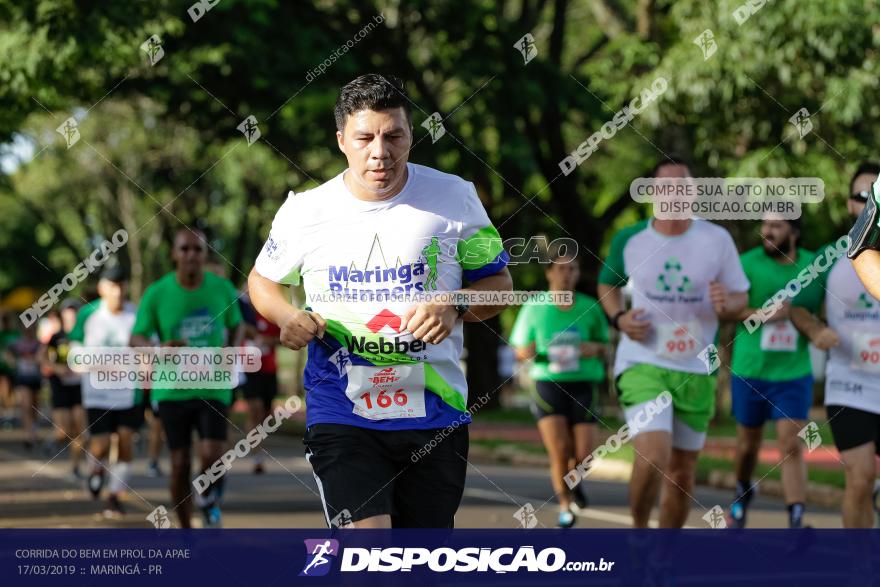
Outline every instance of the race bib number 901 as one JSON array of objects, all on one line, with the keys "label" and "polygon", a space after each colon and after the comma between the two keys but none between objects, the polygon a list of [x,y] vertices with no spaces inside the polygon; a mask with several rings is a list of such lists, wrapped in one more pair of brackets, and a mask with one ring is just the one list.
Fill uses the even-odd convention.
[{"label": "race bib number 901", "polygon": [[396,365],[384,367],[370,366],[352,366],[348,374],[347,396],[353,403],[353,413],[372,420],[424,417],[426,415],[424,381],[424,364],[414,364],[412,365]]},{"label": "race bib number 901", "polygon": [[860,332],[853,335],[853,348],[852,367],[859,370],[874,373],[880,373],[880,337],[875,333],[870,333]]},{"label": "race bib number 901", "polygon": [[656,353],[660,356],[675,361],[683,361],[695,358],[702,348],[700,341],[701,332],[699,323],[693,321],[681,324],[671,323],[662,323],[657,325],[657,340]]}]

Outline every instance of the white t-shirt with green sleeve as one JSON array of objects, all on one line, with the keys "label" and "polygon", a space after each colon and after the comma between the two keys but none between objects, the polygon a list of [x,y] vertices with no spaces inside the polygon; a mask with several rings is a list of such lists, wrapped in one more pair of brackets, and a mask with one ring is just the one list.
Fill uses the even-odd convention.
[{"label": "white t-shirt with green sleeve", "polygon": [[304,284],[307,306],[327,320],[327,332],[323,339],[310,341],[304,379],[307,396],[307,424],[338,423],[377,429],[427,429],[467,423],[467,387],[460,361],[463,340],[461,321],[457,321],[451,335],[437,345],[415,340],[400,319],[413,304],[412,295],[458,290],[465,284],[498,273],[506,266],[508,258],[473,185],[456,176],[409,163],[407,181],[400,194],[379,202],[359,200],[346,188],[342,174],[307,192],[289,195],[273,221],[271,232],[255,264],[258,274],[281,284]]}]

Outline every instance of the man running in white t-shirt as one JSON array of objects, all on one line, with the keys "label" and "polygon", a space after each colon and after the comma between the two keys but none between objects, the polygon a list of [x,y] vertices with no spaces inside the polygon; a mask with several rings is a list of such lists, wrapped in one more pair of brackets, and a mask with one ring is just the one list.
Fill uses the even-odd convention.
[{"label": "man running in white t-shirt", "polygon": [[[88,478],[88,488],[95,499],[99,497],[109,471],[109,494],[105,516],[116,517],[124,514],[121,498],[129,484],[133,451],[133,436],[143,424],[144,412],[142,391],[131,388],[109,389],[92,386],[91,375],[87,374],[82,377],[83,406],[87,409],[88,429],[91,436],[89,450],[94,460],[92,470]],[[84,346],[87,353],[89,347],[127,347],[131,331],[135,323],[136,311],[134,305],[126,301],[127,278],[120,267],[112,267],[103,272],[98,284],[99,299],[83,307],[78,313],[76,323],[69,336],[70,340]],[[118,446],[116,462],[108,465],[102,464],[110,455],[111,434],[117,434]]]},{"label": "man running in white t-shirt", "polygon": [[[700,219],[664,220],[654,218],[619,231],[612,240],[611,249],[599,277],[598,295],[612,325],[622,332],[614,367],[618,391],[637,455],[630,482],[630,505],[635,527],[647,527],[653,506],[660,494],[660,527],[682,527],[687,519],[695,478],[697,457],[704,444],[708,425],[715,411],[716,378],[697,355],[716,339],[719,318],[736,315],[746,305],[749,283],[743,271],[734,242],[728,232],[719,226]],[[689,166],[679,160],[664,160],[654,169],[654,178],[690,178]],[[632,308],[625,310],[622,289],[629,281],[632,285]]]},{"label": "man running in white t-shirt", "polygon": [[[335,109],[338,146],[347,158],[348,169],[317,188],[289,196],[274,218],[271,233],[249,277],[249,291],[256,310],[281,327],[281,343],[295,350],[309,346],[304,376],[307,410],[306,454],[318,483],[328,524],[342,516],[356,527],[451,527],[463,492],[467,458],[468,390],[459,361],[462,349],[462,321],[481,321],[499,313],[504,306],[468,305],[460,294],[453,304],[418,301],[414,295],[474,290],[511,290],[506,254],[472,184],[456,176],[406,162],[412,142],[410,103],[399,80],[368,73],[342,87]],[[290,304],[282,286],[304,281],[308,307],[302,310]]]},{"label": "man running in white t-shirt", "polygon": [[[877,473],[875,454],[880,455],[880,342],[880,301],[867,291],[846,254],[849,239],[843,237],[816,252],[818,257],[824,257],[817,278],[799,293],[798,298],[818,295],[823,301],[826,324],[804,308],[793,308],[791,317],[794,324],[819,349],[828,351],[825,382],[825,402],[829,424],[845,470],[845,492],[842,506],[843,526],[849,528],[869,528],[873,526],[872,494]],[[859,216],[872,193],[872,185],[880,173],[880,166],[868,163],[860,166],[852,178],[847,206],[851,215]]]}]

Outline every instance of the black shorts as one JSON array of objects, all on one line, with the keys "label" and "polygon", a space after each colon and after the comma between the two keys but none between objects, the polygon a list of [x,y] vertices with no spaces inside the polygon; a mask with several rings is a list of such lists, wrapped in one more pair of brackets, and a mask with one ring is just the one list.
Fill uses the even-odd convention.
[{"label": "black shorts", "polygon": [[159,402],[159,415],[171,450],[190,447],[192,443],[192,431],[197,430],[200,439],[207,439],[225,441],[227,437],[227,418],[228,406],[222,402],[215,400],[190,399],[179,401],[167,401]]},{"label": "black shorts", "polygon": [[23,377],[15,376],[13,379],[13,387],[24,387],[35,393],[39,392],[42,386],[42,380],[39,378],[27,377]]},{"label": "black shorts", "polygon": [[57,409],[69,409],[82,404],[81,388],[81,384],[69,385],[65,385],[58,381],[50,380],[52,408]]},{"label": "black shorts", "polygon": [[337,521],[356,521],[378,515],[390,515],[394,528],[451,528],[463,494],[467,469],[468,433],[466,424],[453,428],[422,430],[375,430],[340,424],[317,424],[308,428],[304,437],[307,459],[312,466],[319,488],[328,525],[340,525]]},{"label": "black shorts", "polygon": [[532,412],[536,419],[551,415],[562,415],[566,417],[571,425],[596,422],[596,407],[594,407],[594,383],[585,381],[565,382],[536,381],[536,388],[532,404]]},{"label": "black shorts", "polygon": [[850,407],[828,405],[826,409],[835,444],[838,450],[842,451],[854,448],[874,441],[876,454],[880,455],[880,414],[870,412]]},{"label": "black shorts", "polygon": [[244,399],[261,399],[265,405],[266,409],[270,409],[273,401],[278,392],[277,377],[277,373],[259,372],[247,373],[247,379],[242,388]]},{"label": "black shorts", "polygon": [[144,419],[142,404],[138,404],[130,408],[115,410],[110,410],[103,408],[87,408],[88,429],[92,435],[110,434],[116,432],[122,427],[136,431],[142,426]]}]

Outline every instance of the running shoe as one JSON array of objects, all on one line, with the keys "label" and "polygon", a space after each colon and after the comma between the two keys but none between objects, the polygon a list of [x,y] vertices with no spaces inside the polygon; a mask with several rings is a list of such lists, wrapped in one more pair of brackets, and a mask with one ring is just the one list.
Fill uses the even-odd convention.
[{"label": "running shoe", "polygon": [[147,477],[154,478],[162,477],[163,475],[161,470],[157,461],[151,461],[148,465],[147,471],[146,473]]},{"label": "running shoe", "polygon": [[744,528],[746,524],[747,506],[741,501],[735,501],[730,507],[727,519],[727,528],[740,529]]},{"label": "running shoe", "polygon": [[212,505],[202,508],[203,520],[204,524],[203,525],[204,528],[222,528],[222,516],[221,511],[218,505],[212,503]]},{"label": "running shoe", "polygon": [[561,528],[570,528],[574,526],[576,520],[575,515],[568,509],[560,511],[558,519],[558,526]]},{"label": "running shoe", "polygon": [[753,485],[745,491],[742,486],[738,482],[736,496],[734,501],[730,506],[727,517],[727,527],[733,529],[741,529],[746,527],[747,510],[752,499],[757,491],[757,486]]},{"label": "running shoe", "polygon": [[262,462],[258,462],[254,464],[253,474],[258,475],[262,474],[266,471]]},{"label": "running shoe", "polygon": [[125,514],[125,509],[123,508],[119,499],[116,495],[110,495],[108,499],[107,505],[104,511],[104,516],[111,519],[121,519]]},{"label": "running shoe", "polygon": [[576,512],[589,506],[589,501],[588,497],[586,493],[583,489],[582,483],[576,486],[572,489],[573,501],[573,508]]},{"label": "running shoe", "polygon": [[104,473],[102,469],[97,471],[93,471],[88,478],[87,483],[88,489],[92,495],[93,499],[98,499],[104,484]]}]

